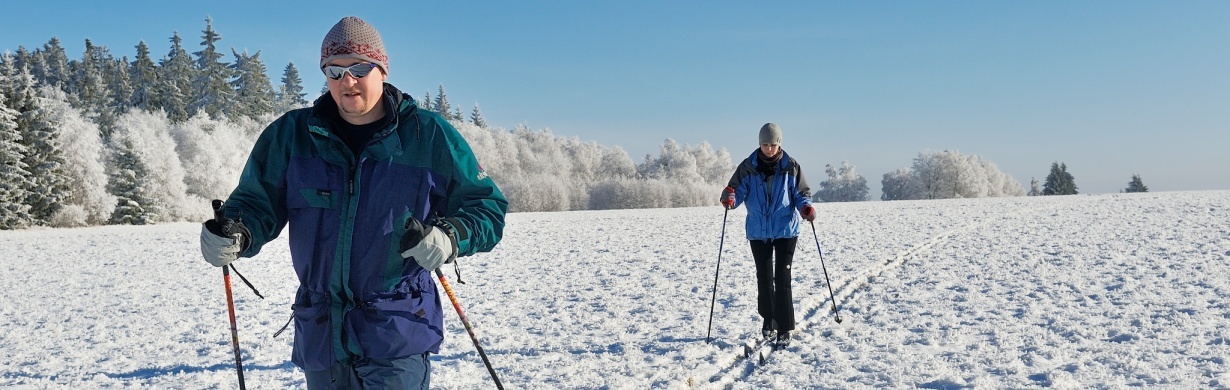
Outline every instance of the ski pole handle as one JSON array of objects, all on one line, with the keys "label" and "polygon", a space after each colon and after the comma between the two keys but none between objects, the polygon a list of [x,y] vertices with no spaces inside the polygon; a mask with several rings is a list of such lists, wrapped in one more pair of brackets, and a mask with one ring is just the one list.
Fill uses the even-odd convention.
[{"label": "ski pole handle", "polygon": [[[246,390],[246,386],[243,373],[242,360],[242,355],[239,343],[236,317],[231,285],[230,270],[230,265],[222,266],[228,311],[229,322],[232,339],[232,344],[238,380],[239,390]],[[211,203],[214,213],[214,220],[220,224],[225,233],[229,234],[230,227],[228,224],[223,212],[224,201],[215,199]]]},{"label": "ski pole handle", "polygon": [[214,220],[221,224],[225,224],[225,218],[223,212],[223,208],[224,202],[218,199],[214,199],[212,202],[212,208],[214,212]]}]

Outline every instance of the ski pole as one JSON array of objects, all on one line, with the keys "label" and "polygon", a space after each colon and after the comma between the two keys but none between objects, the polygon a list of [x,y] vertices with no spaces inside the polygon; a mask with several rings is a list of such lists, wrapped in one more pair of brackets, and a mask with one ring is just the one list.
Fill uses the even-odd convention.
[{"label": "ski pole", "polygon": [[502,390],[504,389],[488,357],[482,347],[470,323],[464,313],[450,285],[441,271],[437,268],[436,273],[440,282],[459,316],[475,347],[495,383],[497,389]]},{"label": "ski pole", "polygon": [[826,281],[830,295],[832,306],[832,310],[835,314],[835,321],[840,324],[842,321],[836,302],[835,297],[824,262],[821,248],[815,228],[814,222],[809,222],[813,230],[813,236],[815,239]]},{"label": "ski pole", "polygon": [[[240,390],[246,390],[246,387],[243,374],[241,352],[239,344],[235,310],[231,286],[230,269],[229,264],[222,267],[223,271],[229,318],[232,343]],[[223,201],[215,199],[212,203],[215,219],[223,228],[226,234],[226,220],[223,214]]]},{"label": "ski pole", "polygon": [[717,269],[715,272],[715,278],[711,302],[711,307],[708,324],[708,328],[706,338],[706,343],[710,343],[711,339],[710,337],[715,303],[716,301],[716,291],[718,283],[718,276],[720,273],[720,268],[722,249],[724,245],[724,236],[727,217],[730,208],[726,208],[724,212],[722,224],[722,230],[717,261]]}]

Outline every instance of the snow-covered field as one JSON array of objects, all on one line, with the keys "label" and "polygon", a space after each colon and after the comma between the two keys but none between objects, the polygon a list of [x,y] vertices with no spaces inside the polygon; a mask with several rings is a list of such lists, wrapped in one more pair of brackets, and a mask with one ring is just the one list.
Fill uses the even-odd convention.
[{"label": "snow-covered field", "polygon": [[[704,341],[724,215],[721,207],[509,214],[504,241],[493,252],[461,259],[463,285],[446,273],[507,389],[601,388],[781,388],[1230,388],[1230,191],[1207,191],[925,201],[871,202],[820,205],[817,232],[844,323],[835,323],[812,229],[804,227],[795,256],[794,283],[799,329],[795,343],[760,366],[752,359],[735,359],[743,343],[758,333],[752,261],[742,229],[743,209],[729,212],[710,345]],[[0,388],[237,388],[221,271],[200,260],[195,223],[138,227],[125,226],[0,232],[0,251],[8,257],[0,267]],[[302,374],[289,362],[291,331],[275,339],[270,336],[286,322],[295,285],[285,244],[274,242],[256,259],[241,259],[236,265],[268,299],[260,300],[235,278],[234,287],[247,385],[252,389],[302,388]],[[433,357],[433,388],[446,389],[492,388],[492,383],[467,334],[446,302],[448,335],[441,354]]]}]

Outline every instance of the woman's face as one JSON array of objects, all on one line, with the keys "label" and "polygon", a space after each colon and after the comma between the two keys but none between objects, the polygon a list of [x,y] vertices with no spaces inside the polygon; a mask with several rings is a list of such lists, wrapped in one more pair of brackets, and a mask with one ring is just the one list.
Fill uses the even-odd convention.
[{"label": "woman's face", "polygon": [[770,158],[775,157],[779,153],[781,149],[779,144],[760,144],[760,150],[763,155]]}]

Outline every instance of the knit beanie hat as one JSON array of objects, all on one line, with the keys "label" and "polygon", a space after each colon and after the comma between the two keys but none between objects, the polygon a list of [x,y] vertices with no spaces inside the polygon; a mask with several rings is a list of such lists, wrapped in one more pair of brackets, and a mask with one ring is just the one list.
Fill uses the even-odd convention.
[{"label": "knit beanie hat", "polygon": [[374,63],[378,66],[387,74],[389,63],[380,35],[373,26],[355,16],[346,16],[335,24],[322,41],[320,65],[322,69],[330,60],[345,58],[351,58]]},{"label": "knit beanie hat", "polygon": [[774,123],[767,123],[760,128],[759,139],[759,144],[767,144],[780,145],[782,140],[782,134],[780,128]]}]

